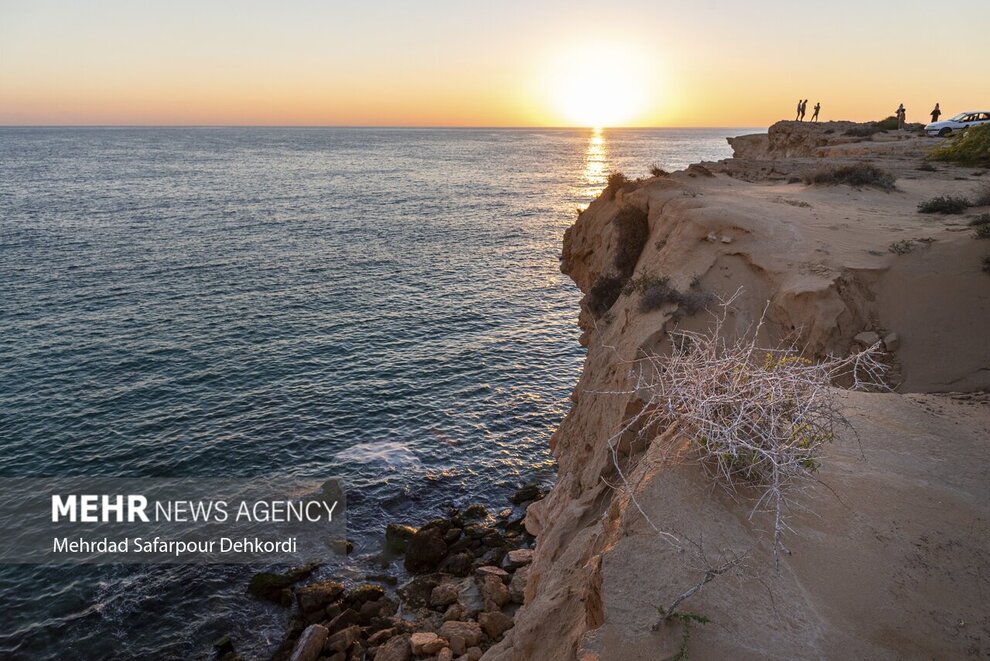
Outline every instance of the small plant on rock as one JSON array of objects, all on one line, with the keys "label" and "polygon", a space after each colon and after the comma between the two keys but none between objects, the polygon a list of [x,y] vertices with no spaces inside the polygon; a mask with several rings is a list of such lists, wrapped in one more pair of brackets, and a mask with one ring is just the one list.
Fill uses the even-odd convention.
[{"label": "small plant on rock", "polygon": [[914,240],[901,240],[891,243],[888,249],[891,253],[902,255],[912,252],[915,246]]},{"label": "small plant on rock", "polygon": [[669,173],[661,167],[658,163],[654,163],[650,168],[649,173],[654,177],[663,177],[668,176]]},{"label": "small plant on rock", "polygon": [[603,196],[607,199],[614,199],[617,192],[631,182],[622,172],[614,172],[608,175],[606,188],[603,191]]},{"label": "small plant on rock", "polygon": [[626,278],[613,274],[606,274],[598,277],[592,285],[587,297],[586,304],[590,312],[597,318],[601,318],[615,303],[622,291]]}]

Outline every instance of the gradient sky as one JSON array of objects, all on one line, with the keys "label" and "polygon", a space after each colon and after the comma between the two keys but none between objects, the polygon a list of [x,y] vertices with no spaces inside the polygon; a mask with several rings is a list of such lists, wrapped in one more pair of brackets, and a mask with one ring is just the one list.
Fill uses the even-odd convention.
[{"label": "gradient sky", "polygon": [[937,99],[947,113],[990,106],[990,77],[986,69],[990,2],[949,3],[905,1],[647,0],[582,2],[578,0],[476,2],[471,0],[279,1],[0,0],[0,124],[70,124],[563,126],[596,123],[644,126],[762,126],[792,115],[798,96],[823,103],[823,119],[879,119],[904,102],[910,121],[921,121]]}]

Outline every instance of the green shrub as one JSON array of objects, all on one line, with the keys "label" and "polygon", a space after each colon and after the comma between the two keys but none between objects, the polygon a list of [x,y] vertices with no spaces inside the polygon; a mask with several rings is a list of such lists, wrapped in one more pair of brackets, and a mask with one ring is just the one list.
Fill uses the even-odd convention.
[{"label": "green shrub", "polygon": [[893,175],[869,163],[857,163],[857,164],[841,166],[837,168],[823,169],[807,175],[804,179],[806,184],[827,185],[837,185],[844,184],[856,187],[873,187],[889,191],[895,189],[895,179]]},{"label": "green shrub", "polygon": [[929,159],[943,161],[952,161],[974,165],[990,165],[990,125],[984,125],[970,128],[956,134],[934,149],[929,154]]},{"label": "green shrub", "polygon": [[932,198],[918,205],[918,212],[928,214],[934,213],[949,214],[960,214],[972,205],[967,198],[955,196],[943,196],[945,195]]},{"label": "green shrub", "polygon": [[888,117],[876,123],[877,127],[882,131],[895,130],[898,128],[898,119],[894,116],[888,116]]},{"label": "green shrub", "polygon": [[614,199],[617,192],[631,182],[622,172],[614,172],[608,175],[606,188],[603,191],[603,196],[607,199]]},{"label": "green shrub", "polygon": [[622,291],[627,278],[614,274],[605,274],[596,279],[589,292],[586,303],[588,308],[597,319],[603,316],[615,303]]},{"label": "green shrub", "polygon": [[615,229],[616,245],[613,260],[613,264],[619,275],[627,278],[631,276],[641,253],[649,237],[649,228],[646,212],[636,207],[626,206],[621,209],[613,219],[612,223]]}]

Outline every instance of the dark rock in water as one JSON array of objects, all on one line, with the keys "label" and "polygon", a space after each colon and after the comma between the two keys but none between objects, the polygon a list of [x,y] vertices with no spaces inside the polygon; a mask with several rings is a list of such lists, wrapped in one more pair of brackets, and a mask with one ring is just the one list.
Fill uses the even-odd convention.
[{"label": "dark rock in water", "polygon": [[419,529],[422,531],[424,530],[437,529],[441,531],[441,535],[446,533],[453,525],[450,519],[439,518],[432,520],[424,525]]},{"label": "dark rock in water", "polygon": [[345,600],[348,605],[357,608],[369,601],[375,601],[384,597],[384,591],[382,587],[372,584],[363,584],[351,590],[347,595]]},{"label": "dark rock in water", "polygon": [[404,553],[410,540],[418,530],[414,527],[405,525],[392,523],[386,527],[385,538],[385,545],[387,550],[396,553]]},{"label": "dark rock in water", "polygon": [[231,638],[227,635],[223,635],[215,640],[213,644],[213,649],[218,657],[222,657],[228,654],[234,653],[234,646]]},{"label": "dark rock in water", "polygon": [[442,537],[445,531],[437,527],[428,528],[424,527],[417,532],[409,541],[404,562],[406,570],[413,573],[423,573],[435,571],[447,554],[447,546]]},{"label": "dark rock in water", "polygon": [[449,555],[440,566],[440,570],[458,577],[464,577],[470,575],[472,571],[475,558],[469,551],[460,551]]},{"label": "dark rock in water", "polygon": [[512,520],[507,523],[506,528],[506,532],[509,533],[522,534],[525,530],[525,516]]},{"label": "dark rock in water", "polygon": [[538,500],[542,499],[544,495],[541,489],[536,484],[531,484],[523,487],[515,492],[509,499],[513,504],[519,505],[525,502]]},{"label": "dark rock in water", "polygon": [[390,574],[368,574],[366,578],[370,580],[382,583],[385,583],[391,586],[397,585],[398,579],[394,576]]},{"label": "dark rock in water", "polygon": [[287,607],[291,605],[291,586],[307,578],[318,568],[319,564],[314,563],[304,567],[292,569],[283,574],[268,572],[263,572],[256,574],[251,578],[247,589],[248,593],[257,598],[273,602]]},{"label": "dark rock in water", "polygon": [[343,594],[345,589],[341,583],[331,580],[300,587],[296,592],[296,599],[301,613],[309,613],[324,609]]},{"label": "dark rock in water", "polygon": [[462,529],[454,527],[449,529],[444,535],[444,541],[449,545],[454,543],[460,539],[462,535]]},{"label": "dark rock in water", "polygon": [[398,610],[398,604],[393,600],[387,597],[384,597],[378,600],[370,601],[363,604],[360,609],[360,615],[362,623],[366,626],[376,619],[391,616]]},{"label": "dark rock in water", "polygon": [[463,510],[462,516],[466,519],[484,519],[488,517],[488,510],[483,504],[474,504]]},{"label": "dark rock in water", "polygon": [[353,645],[354,642],[360,639],[362,630],[360,626],[354,625],[341,630],[334,633],[327,638],[323,649],[327,652],[344,652]]}]

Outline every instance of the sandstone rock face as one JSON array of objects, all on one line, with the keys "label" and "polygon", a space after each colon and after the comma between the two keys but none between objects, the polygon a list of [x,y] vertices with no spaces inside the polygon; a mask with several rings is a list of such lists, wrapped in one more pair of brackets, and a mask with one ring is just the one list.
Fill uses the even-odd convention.
[{"label": "sandstone rock face", "polygon": [[290,661],[315,661],[320,655],[323,649],[324,644],[329,634],[328,629],[318,624],[313,624],[305,629],[299,639],[290,657]]}]

